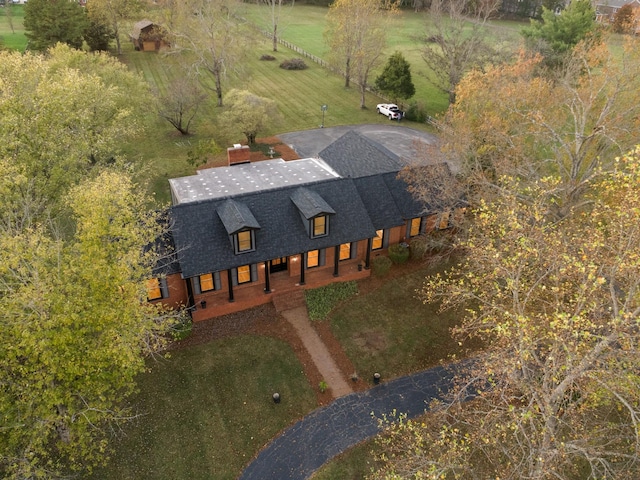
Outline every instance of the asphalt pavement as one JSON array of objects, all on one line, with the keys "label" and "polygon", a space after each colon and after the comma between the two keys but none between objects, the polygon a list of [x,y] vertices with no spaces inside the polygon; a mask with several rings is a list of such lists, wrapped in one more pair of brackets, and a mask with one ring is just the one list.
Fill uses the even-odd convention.
[{"label": "asphalt pavement", "polygon": [[466,363],[462,362],[451,366],[440,366],[387,382],[383,381],[378,385],[364,392],[353,393],[339,398],[329,405],[315,411],[284,431],[260,452],[254,461],[248,465],[239,478],[241,480],[302,480],[307,479],[326,462],[351,447],[379,433],[379,421],[383,416],[404,413],[409,419],[418,416],[427,411],[432,400],[443,398],[450,388],[455,374],[459,373]]}]

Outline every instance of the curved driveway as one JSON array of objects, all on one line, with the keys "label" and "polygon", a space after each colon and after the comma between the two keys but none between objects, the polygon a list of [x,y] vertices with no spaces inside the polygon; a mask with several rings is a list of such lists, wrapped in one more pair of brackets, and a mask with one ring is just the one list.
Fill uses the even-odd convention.
[{"label": "curved driveway", "polygon": [[469,361],[449,366],[440,366],[381,384],[367,391],[352,394],[339,398],[327,407],[320,408],[287,429],[260,452],[255,460],[249,464],[239,478],[241,480],[303,480],[308,478],[327,461],[360,442],[376,435],[379,431],[378,419],[395,412],[404,413],[410,418],[423,414],[432,400],[442,398],[452,385],[453,378]]}]

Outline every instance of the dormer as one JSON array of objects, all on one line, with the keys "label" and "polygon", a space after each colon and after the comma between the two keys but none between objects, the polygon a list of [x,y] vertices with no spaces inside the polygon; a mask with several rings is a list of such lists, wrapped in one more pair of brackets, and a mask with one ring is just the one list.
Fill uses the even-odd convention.
[{"label": "dormer", "polygon": [[330,220],[330,216],[336,213],[327,202],[317,193],[306,188],[299,188],[293,192],[290,198],[298,209],[308,234],[310,238],[317,238],[329,235]]},{"label": "dormer", "polygon": [[231,244],[234,249],[235,254],[240,254],[255,251],[256,247],[255,236],[255,231],[261,228],[260,226],[248,207],[244,204],[233,200],[228,200],[218,207],[217,212],[229,236]]}]

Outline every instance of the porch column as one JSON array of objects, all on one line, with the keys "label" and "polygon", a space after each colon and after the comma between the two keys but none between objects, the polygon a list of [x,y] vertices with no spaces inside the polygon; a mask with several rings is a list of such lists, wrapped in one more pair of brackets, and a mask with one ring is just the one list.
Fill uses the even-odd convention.
[{"label": "porch column", "polygon": [[305,283],[305,277],[306,261],[306,257],[305,253],[301,253],[303,254],[300,254],[301,260],[301,266],[300,285],[304,285]]},{"label": "porch column", "polygon": [[265,271],[265,288],[264,290],[266,294],[271,293],[270,286],[270,278],[269,265],[269,261],[265,261],[264,263]]},{"label": "porch column", "polygon": [[337,245],[334,248],[334,269],[333,276],[336,277],[339,275],[339,261],[340,247],[341,246]]},{"label": "porch column", "polygon": [[370,267],[370,257],[372,249],[372,238],[369,238],[367,243],[367,247],[365,261],[365,269],[369,269]]},{"label": "porch column", "polygon": [[233,280],[231,268],[227,270],[228,278],[228,284],[229,298],[229,302],[234,302],[233,285]]},{"label": "porch column", "polygon": [[195,310],[195,304],[194,295],[193,291],[191,278],[188,278],[184,280],[186,284],[187,294],[187,312],[188,310],[190,316],[192,316],[193,310]]}]

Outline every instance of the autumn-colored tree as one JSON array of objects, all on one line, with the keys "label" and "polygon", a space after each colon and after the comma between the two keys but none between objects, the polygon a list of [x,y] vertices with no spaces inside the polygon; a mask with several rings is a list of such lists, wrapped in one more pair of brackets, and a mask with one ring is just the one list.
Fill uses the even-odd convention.
[{"label": "autumn-colored tree", "polygon": [[324,36],[329,49],[329,60],[345,78],[345,87],[349,87],[351,79],[355,78],[360,88],[361,98],[361,108],[365,108],[365,94],[368,83],[368,77],[372,70],[381,63],[382,55],[386,42],[390,16],[397,12],[397,2],[393,1],[363,0],[337,0],[330,5],[327,15],[327,26]]},{"label": "autumn-colored tree", "polygon": [[458,243],[465,256],[446,275],[427,280],[421,293],[425,302],[442,301],[443,308],[463,307],[467,313],[455,333],[460,339],[477,338],[486,346],[469,369],[460,370],[460,378],[447,401],[432,405],[433,413],[422,421],[405,421],[390,427],[380,442],[385,452],[382,469],[371,478],[480,479],[636,479],[640,474],[640,354],[637,334],[640,323],[640,210],[640,149],[620,160],[612,161],[611,170],[595,179],[585,197],[592,200],[587,208],[574,210],[560,222],[548,210],[564,180],[555,174],[525,184],[512,177],[503,177],[501,194],[476,206],[467,236]]},{"label": "autumn-colored tree", "polygon": [[0,312],[3,327],[0,331],[0,475],[6,479],[59,478],[104,462],[109,429],[131,418],[135,414],[123,407],[122,400],[135,391],[134,377],[145,370],[145,357],[164,347],[166,330],[173,322],[173,315],[146,301],[146,280],[151,277],[158,254],[147,248],[162,233],[157,214],[147,213],[147,200],[125,174],[105,172],[71,190],[66,199],[75,230],[61,238],[52,225],[30,220],[22,191],[29,189],[29,180],[16,165],[5,159],[0,162],[2,201],[0,217]]},{"label": "autumn-colored tree", "polygon": [[0,158],[10,158],[31,181],[30,189],[43,209],[61,197],[63,192],[96,165],[107,163],[117,156],[122,142],[143,132],[145,110],[140,106],[149,99],[147,86],[142,79],[131,73],[121,63],[105,54],[90,54],[72,49],[63,44],[48,50],[48,56],[10,52],[0,52],[0,76],[4,85],[0,91]]},{"label": "autumn-colored tree", "polygon": [[215,92],[218,106],[223,106],[223,81],[230,75],[239,73],[242,68],[242,59],[253,43],[254,33],[241,19],[237,12],[239,5],[238,0],[186,0],[188,1],[169,3],[165,15],[168,19],[165,23],[173,40],[173,52],[187,52],[194,57],[193,69],[197,72],[204,71],[210,75],[213,85],[203,79],[202,84]]},{"label": "autumn-colored tree", "polygon": [[615,15],[612,25],[612,28],[615,33],[633,33],[637,25],[636,8],[632,4],[628,3],[619,8]]},{"label": "autumn-colored tree", "polygon": [[24,5],[24,27],[26,31],[25,35],[29,41],[29,49],[43,51],[59,43],[64,43],[79,50],[83,43],[83,35],[87,25],[86,12],[78,2],[70,2],[66,0],[33,0]]},{"label": "autumn-colored tree", "polygon": [[469,188],[466,193],[468,197],[494,195],[502,190],[500,179],[504,175],[520,178],[524,181],[534,181],[550,174],[559,175],[563,180],[556,190],[556,200],[550,207],[559,219],[583,203],[583,194],[601,169],[609,170],[613,158],[635,145],[640,111],[639,97],[640,65],[637,47],[634,40],[628,44],[622,57],[613,58],[604,45],[579,44],[573,51],[562,70],[554,77],[539,76],[541,57],[530,58],[523,56],[514,64],[488,68],[486,72],[472,71],[459,85],[456,104],[452,106],[441,125],[443,157],[460,170]]},{"label": "autumn-colored tree", "polygon": [[375,83],[377,89],[386,94],[391,96],[396,102],[400,99],[405,100],[411,98],[415,93],[415,87],[412,81],[410,65],[400,52],[395,52],[389,59],[381,74],[376,78]]},{"label": "autumn-colored tree", "polygon": [[120,36],[123,23],[130,20],[135,19],[137,14],[143,9],[143,3],[139,0],[90,0],[86,5],[88,16],[94,23],[101,25],[108,25],[116,41],[116,47],[118,56],[122,53]]},{"label": "autumn-colored tree", "polygon": [[263,98],[245,90],[231,89],[225,98],[225,102],[228,109],[220,123],[220,131],[230,136],[237,132],[242,132],[246,137],[249,144],[254,144],[257,133],[266,128],[272,128],[278,125],[282,118],[275,102],[269,99]]},{"label": "autumn-colored tree", "polygon": [[[448,95],[450,103],[455,103],[455,89],[465,73],[472,69],[492,62],[496,55],[495,51],[486,40],[486,23],[497,10],[500,4],[499,0],[490,0],[478,2],[467,0],[432,0],[429,12],[429,23],[427,23],[424,37],[425,47],[422,52],[423,58],[432,72],[432,76],[428,77],[435,86]],[[504,62],[506,57],[510,56],[510,52],[500,52],[500,62]]]}]

